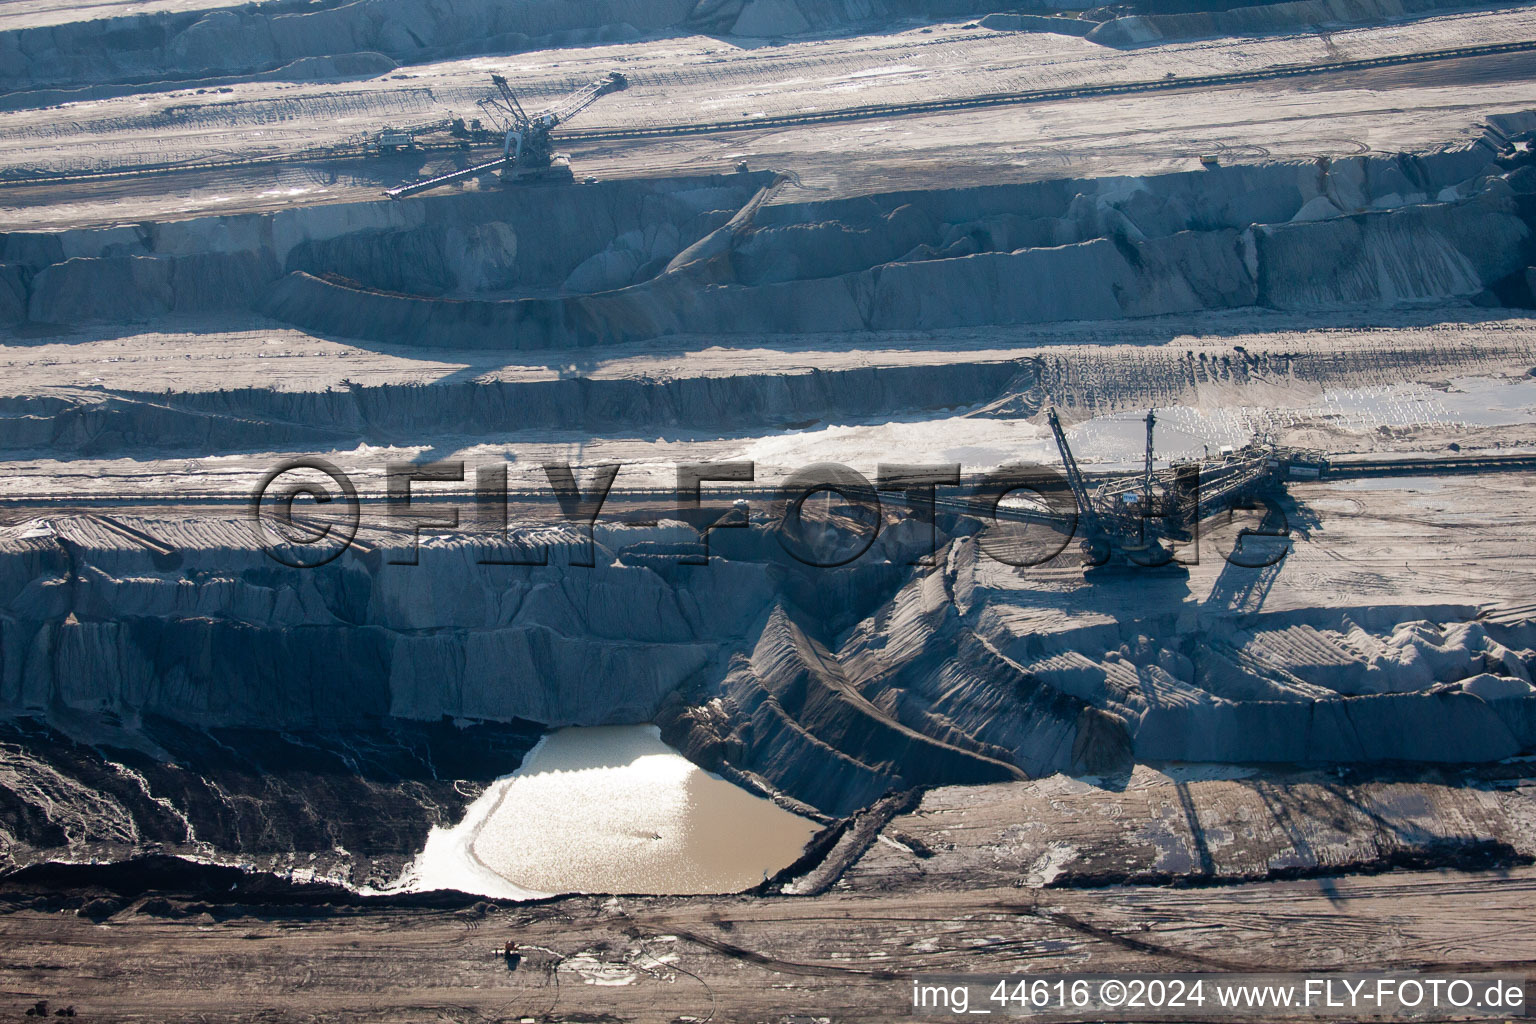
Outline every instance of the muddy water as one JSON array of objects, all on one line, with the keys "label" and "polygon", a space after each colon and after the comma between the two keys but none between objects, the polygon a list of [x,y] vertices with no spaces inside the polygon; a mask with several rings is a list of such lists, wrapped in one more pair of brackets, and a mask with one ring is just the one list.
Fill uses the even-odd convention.
[{"label": "muddy water", "polygon": [[818,825],[703,771],[664,745],[655,726],[567,728],[547,736],[513,775],[494,784],[480,801],[493,801],[463,846],[476,869],[493,873],[524,892],[721,893],[748,888],[794,860]]}]

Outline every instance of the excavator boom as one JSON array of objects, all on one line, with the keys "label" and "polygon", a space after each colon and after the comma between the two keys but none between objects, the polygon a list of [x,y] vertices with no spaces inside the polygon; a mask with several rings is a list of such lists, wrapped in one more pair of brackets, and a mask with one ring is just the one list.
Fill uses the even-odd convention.
[{"label": "excavator boom", "polygon": [[573,93],[547,112],[553,119],[551,126],[567,122],[604,95],[627,88],[627,78],[619,72],[611,72],[605,78],[593,82]]},{"label": "excavator boom", "polygon": [[493,84],[497,87],[503,107],[509,114],[514,123],[526,124],[529,120],[505,77],[492,74]]},{"label": "excavator boom", "polygon": [[619,72],[612,73],[575,91],[555,106],[529,117],[504,76],[492,74],[492,80],[497,92],[479,101],[479,106],[505,135],[503,153],[499,159],[409,183],[385,191],[386,196],[397,199],[427,191],[449,183],[500,171],[504,173],[513,167],[536,169],[549,166],[551,159],[550,130],[574,117],[604,95],[627,88],[627,79]]},{"label": "excavator boom", "polygon": [[1051,408],[1047,412],[1048,421],[1063,462],[1069,484],[1077,503],[1080,517],[1087,523],[1096,523],[1098,518],[1092,503],[1085,480],[1076,462],[1055,409]]}]

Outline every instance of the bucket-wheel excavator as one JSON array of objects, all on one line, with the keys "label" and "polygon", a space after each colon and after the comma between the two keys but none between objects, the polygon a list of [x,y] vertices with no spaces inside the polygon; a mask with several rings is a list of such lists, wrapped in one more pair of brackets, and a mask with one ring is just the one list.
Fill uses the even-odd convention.
[{"label": "bucket-wheel excavator", "polygon": [[1258,438],[1238,449],[1224,449],[1218,459],[1195,462],[1176,462],[1163,472],[1154,472],[1153,435],[1156,413],[1149,411],[1146,417],[1146,444],[1140,473],[1110,478],[1092,488],[1073,454],[1055,408],[1046,413],[1077,507],[1076,531],[1086,566],[1105,569],[1133,565],[1183,572],[1188,570],[1175,559],[1175,544],[1193,540],[1202,519],[1239,506],[1258,493],[1292,478],[1316,479],[1329,465],[1320,453],[1277,445],[1266,438]]},{"label": "bucket-wheel excavator", "polygon": [[[606,76],[576,90],[553,107],[531,115],[526,112],[504,76],[492,74],[496,92],[478,102],[481,110],[503,136],[503,152],[497,159],[387,190],[385,194],[396,199],[418,194],[456,181],[498,173],[504,183],[549,174],[555,160],[551,131],[574,117],[604,95],[627,88],[628,80],[620,72],[611,72]],[[569,181],[568,166],[561,177]]]},{"label": "bucket-wheel excavator", "polygon": [[1146,418],[1147,440],[1143,473],[1130,488],[1101,486],[1092,492],[1077,463],[1055,409],[1048,410],[1047,416],[1078,510],[1077,528],[1085,564],[1091,567],[1119,566],[1134,563],[1148,568],[1174,565],[1170,541],[1186,535],[1180,520],[1190,512],[1166,489],[1160,494],[1155,493],[1152,446],[1152,432],[1156,417],[1150,410]]}]

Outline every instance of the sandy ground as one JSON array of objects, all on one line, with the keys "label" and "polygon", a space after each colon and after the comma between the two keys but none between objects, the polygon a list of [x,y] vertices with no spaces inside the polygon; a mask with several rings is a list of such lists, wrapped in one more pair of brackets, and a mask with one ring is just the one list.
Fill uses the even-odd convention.
[{"label": "sandy ground", "polygon": [[1028,887],[1098,884],[1124,879],[1148,881],[1180,873],[1230,882],[1261,878],[1276,870],[1342,870],[1394,854],[1419,841],[1452,843],[1466,839],[1505,842],[1518,849],[1536,838],[1536,806],[1520,765],[1422,771],[1398,767],[1374,774],[1353,769],[1269,770],[1214,764],[1137,766],[1128,775],[1112,780],[1063,776],[983,787],[946,787],[929,791],[911,811],[895,816],[874,845],[844,875],[838,888],[856,891],[893,885],[908,889],[938,891],[1007,884],[1021,878]]},{"label": "sandy ground", "polygon": [[592,379],[667,379],[963,362],[986,363],[1040,356],[1080,359],[1096,353],[1106,361],[1197,352],[1284,352],[1333,358],[1344,352],[1359,359],[1359,383],[1382,383],[1416,376],[1393,364],[1401,353],[1423,353],[1419,379],[1444,379],[1444,366],[1460,364],[1469,372],[1498,368],[1523,373],[1536,351],[1536,321],[1515,311],[1460,306],[1290,313],[1248,309],[1115,321],[992,326],[909,332],[862,332],[857,334],[733,335],[728,346],[711,336],[674,336],[623,346],[547,352],[433,349],[329,338],[271,322],[247,321],[232,330],[229,318],[182,318],[119,326],[87,325],[74,328],[29,327],[28,336],[0,342],[0,395],[44,395],[54,390],[96,387],[115,392],[202,392],[257,386],[283,392],[324,392],[350,381],[370,387],[394,384],[441,384],[459,380],[549,382],[577,372]]},{"label": "sandy ground", "polygon": [[[1221,89],[1219,105],[1179,93],[1079,100],[852,123],[616,143],[572,141],[562,145],[578,174],[606,178],[726,172],[739,162],[795,171],[801,184],[781,190],[777,198],[786,202],[931,186],[937,175],[948,184],[973,186],[1074,176],[1143,175],[1198,169],[1200,155],[1213,152],[1235,162],[1266,157],[1295,160],[1436,148],[1470,138],[1474,121],[1488,113],[1528,109],[1532,94],[1529,80],[1386,90],[1354,87],[1334,90],[1323,108],[1315,91],[1274,86]],[[276,209],[321,203],[377,201],[384,190],[423,174],[452,169],[445,157],[428,160],[315,161],[87,181],[61,192],[58,185],[0,185],[0,215],[15,229],[44,230]],[[90,140],[82,151],[97,155],[99,143]]]},{"label": "sandy ground", "polygon": [[[814,899],[577,899],[489,913],[408,910],[242,916],[220,922],[206,913],[171,921],[127,913],[101,924],[55,912],[25,911],[0,917],[8,955],[0,973],[8,1004],[18,1016],[39,997],[98,1021],[366,1020],[371,1021],[470,1020],[773,1020],[887,1021],[911,1016],[909,975],[922,972],[1255,971],[1386,969],[1529,971],[1536,957],[1528,922],[1536,871],[1518,868],[1485,872],[1431,872],[1189,889],[1142,887],[1096,891],[973,889],[962,892],[837,892]],[[500,952],[508,939],[533,947],[522,966],[510,973]]]},{"label": "sandy ground", "polygon": [[995,33],[958,26],[747,49],[700,37],[414,66],[381,79],[335,83],[246,82],[212,98],[185,89],[11,111],[0,122],[0,169],[68,172],[307,155],[302,161],[86,182],[62,192],[56,185],[0,185],[0,220],[13,228],[41,229],[377,198],[384,188],[453,166],[450,156],[334,161],[318,150],[383,127],[475,114],[491,71],[506,72],[536,105],[617,67],[630,77],[632,88],[604,98],[583,114],[564,143],[578,174],[603,178],[722,171],[740,161],[794,171],[804,188],[781,192],[780,201],[946,184],[981,184],[1079,175],[1138,174],[1197,168],[1200,155],[1213,152],[1230,160],[1296,159],[1434,148],[1467,136],[1479,115],[1530,106],[1533,61],[1520,54],[1440,62],[1205,91],[1107,97],[809,126],[620,142],[583,141],[580,132],[721,121],[1075,85],[1160,80],[1166,75],[1224,73],[1536,38],[1536,12],[1522,8],[1462,14],[1399,25],[1315,35],[1215,40],[1117,52],[1077,38],[1034,33]]},{"label": "sandy ground", "polygon": [[[956,25],[752,47],[703,36],[475,58],[409,66],[375,80],[314,83],[244,82],[211,96],[188,89],[68,103],[55,107],[10,112],[0,136],[0,166],[70,169],[69,149],[99,164],[128,167],[138,158],[183,159],[206,154],[259,155],[339,142],[350,132],[453,115],[478,116],[476,101],[491,92],[490,73],[506,74],[530,110],[557,100],[574,87],[618,69],[630,80],[629,89],[602,98],[570,126],[575,133],[815,113],[876,104],[931,101],[1017,91],[1144,81],[1351,60],[1536,38],[1536,11],[1521,7],[1450,15],[1400,25],[1282,36],[1218,39],[1120,51],[1066,35],[990,31]],[[1406,77],[1430,85],[1447,73],[1431,65]],[[94,143],[114,142],[108,151],[83,152]],[[1502,69],[1485,77],[1508,77]]]},{"label": "sandy ground", "polygon": [[[0,348],[0,391],[90,404],[111,398],[173,407],[224,389],[259,387],[297,394],[333,393],[341,404],[348,387],[454,386],[467,381],[549,384],[578,374],[589,379],[661,384],[700,378],[802,374],[817,370],[1064,361],[1082,376],[1073,400],[1073,438],[1085,462],[1115,469],[1140,457],[1140,418],[1150,406],[1164,407],[1158,459],[1199,456],[1203,445],[1242,444],[1258,431],[1275,430],[1288,442],[1344,453],[1389,451],[1443,454],[1452,442],[1469,452],[1536,444],[1536,406],[1521,381],[1536,362],[1536,323],[1505,311],[1465,308],[1299,314],[1214,313],[1103,324],[1082,323],[903,333],[747,338],[730,348],[707,338],[669,338],[642,345],[568,353],[420,352],[397,346],[362,346],[278,326],[228,331],[227,321],[175,320],[127,328],[22,339]],[[319,452],[372,486],[390,458],[511,459],[514,485],[543,488],[540,462],[553,458],[585,465],[614,460],[627,465],[620,487],[672,486],[677,461],[751,458],[766,482],[811,461],[832,458],[868,472],[896,455],[960,462],[971,473],[1024,457],[1055,466],[1058,457],[1043,424],[963,408],[915,414],[835,417],[778,431],[756,423],[734,431],[672,423],[628,430],[540,429],[472,436],[424,430],[364,437],[360,446]],[[292,453],[260,450],[191,451],[184,441],[158,452],[141,445],[131,457],[69,458],[53,450],[15,451],[1,464],[12,496],[223,494],[242,501],[262,474]],[[1240,347],[1246,354],[1288,353],[1298,367],[1290,375],[1233,383],[1186,384],[1181,374],[1187,356],[1233,357]],[[1494,419],[1480,405],[1505,405]]]},{"label": "sandy ground", "polygon": [[[1304,613],[1308,610],[1398,608],[1413,618],[1518,620],[1531,612],[1536,565],[1526,540],[1536,523],[1536,481],[1519,472],[1424,476],[1295,484],[1285,526],[1291,531],[1285,557],[1263,570],[1229,566],[1224,559],[1237,545],[1238,529],[1258,526],[1259,515],[1240,514],[1206,520],[1196,544],[1180,547],[1180,558],[1190,565],[1187,576],[1151,574],[1085,582],[1073,550],[1043,565],[1014,568],[987,561],[978,572],[982,584],[1008,596],[989,610],[998,633],[1016,637],[1051,635],[1097,622],[1128,620],[1180,608],[1186,630],[1226,628],[1256,613]],[[7,506],[0,517],[12,538],[42,519],[69,534],[102,534],[92,518],[107,514],[161,545],[192,550],[250,535],[243,508],[257,472],[269,466],[254,458],[245,464],[220,459],[147,464],[131,477],[120,464],[99,467],[120,472],[116,485],[131,495],[108,507],[71,508],[68,499],[53,499],[41,507]],[[173,500],[156,508],[145,505],[145,495],[174,492],[175,485],[208,479],[208,465],[227,472],[227,510],[178,506]],[[616,492],[604,506],[600,524],[664,517],[668,506]],[[383,491],[384,453],[330,456],[365,491]],[[401,526],[378,504],[360,510],[359,544],[399,543]],[[547,524],[557,515],[551,497],[515,503],[513,532]],[[618,486],[671,487],[674,464],[627,466]],[[464,485],[418,488],[418,496],[458,504],[467,520],[472,496]],[[767,529],[772,505],[764,498],[753,505],[756,528]],[[428,534],[421,541],[425,549],[451,544]],[[1285,651],[1276,656],[1307,658],[1305,652]]]}]

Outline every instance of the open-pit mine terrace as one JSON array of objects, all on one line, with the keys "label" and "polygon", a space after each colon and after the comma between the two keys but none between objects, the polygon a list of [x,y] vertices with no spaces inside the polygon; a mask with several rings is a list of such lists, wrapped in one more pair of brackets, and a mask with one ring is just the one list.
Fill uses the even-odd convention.
[{"label": "open-pit mine terrace", "polygon": [[[462,9],[430,19],[395,1],[220,6],[180,1],[75,12],[33,1],[0,13],[0,929],[0,999],[107,1019],[545,1019],[888,1020],[907,1011],[897,979],[922,971],[1529,968],[1536,813],[1529,757],[1536,749],[1536,191],[1533,8],[1305,3],[1188,11],[994,12],[958,2],[937,22],[915,4],[675,3]],[[803,853],[744,895],[575,895],[519,903],[472,873],[450,882],[425,856],[556,727],[655,726],[629,738],[691,787],[700,767],[754,795],[760,818],[815,833]],[[1269,509],[1209,516],[1177,571],[1085,572],[1057,517],[996,521],[964,496],[982,475],[1015,462],[1060,467],[1047,409],[1093,480],[1142,471],[1144,413],[1156,408],[1155,471],[1263,440],[1324,455],[1330,468],[1271,491]],[[382,190],[486,155],[437,147],[370,157],[347,141],[387,125],[469,115],[496,70],[538,104],[614,69],[630,80],[559,137],[578,183],[502,186],[490,176],[394,202]],[[830,461],[875,481],[892,463],[954,466],[931,525],[893,490],[873,515],[826,506],[809,519],[820,543],[880,527],[857,557],[810,566],[784,543],[774,489],[803,467]],[[315,567],[265,550],[249,516],[253,490],[292,459],[325,460],[359,493],[357,534]],[[555,500],[548,464],[570,464],[579,489],[616,464],[613,491],[589,531]],[[675,501],[679,463],[752,463],[752,480],[704,484],[700,510]],[[410,519],[388,503],[390,465],[418,464]],[[326,505],[300,502],[302,524],[334,524],[342,492]],[[712,530],[701,566],[698,523],[726,512],[745,528]],[[518,971],[500,953],[510,938],[530,951]]]},{"label": "open-pit mine terrace", "polygon": [[[399,67],[381,42],[339,58],[336,37],[320,37],[256,74],[215,70],[244,38],[219,16],[208,15],[166,53],[139,55],[159,73],[124,67],[120,84],[107,73],[112,47],[87,39],[64,43],[39,28],[0,29],[0,42],[38,53],[6,65],[13,78],[0,83],[0,208],[9,227],[60,227],[375,199],[384,188],[490,156],[437,149],[358,160],[360,139],[385,127],[477,116],[493,71],[511,76],[531,109],[613,69],[625,72],[632,86],[591,107],[560,138],[582,175],[607,179],[718,172],[736,164],[791,169],[807,192],[786,191],[780,202],[911,188],[1161,172],[1194,167],[1207,152],[1233,162],[1418,151],[1461,139],[1483,115],[1530,107],[1536,16],[1527,6],[1472,10],[1426,7],[1416,19],[1386,26],[1363,25],[1381,14],[1365,2],[1355,11],[1292,11],[1293,33],[1228,36],[1216,22],[1148,27],[1173,37],[1153,47],[1047,31],[1006,31],[976,21],[912,24],[869,34],[841,30],[768,44],[690,33],[686,23],[638,43],[583,39],[588,45],[442,60],[419,48]],[[66,44],[83,48],[80,67],[45,55]],[[164,67],[177,60],[203,68],[196,72]],[[1320,35],[1311,29],[1318,22],[1340,22]],[[292,30],[303,18],[279,15]]]}]

